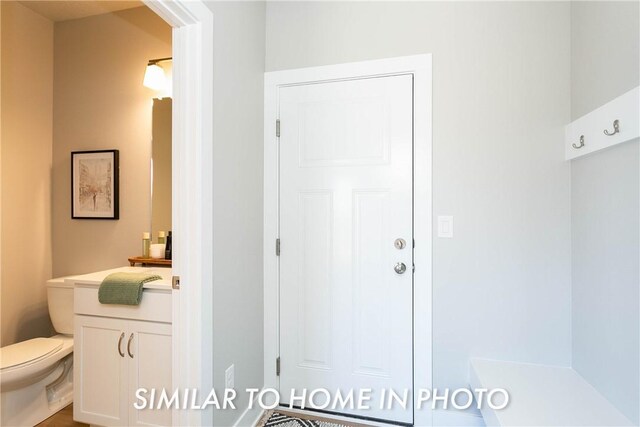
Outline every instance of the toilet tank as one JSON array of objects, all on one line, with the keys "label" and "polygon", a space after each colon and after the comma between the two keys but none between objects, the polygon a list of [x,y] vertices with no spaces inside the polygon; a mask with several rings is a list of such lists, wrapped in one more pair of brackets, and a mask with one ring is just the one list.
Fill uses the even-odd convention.
[{"label": "toilet tank", "polygon": [[59,334],[73,335],[74,329],[73,325],[74,311],[74,287],[72,282],[65,283],[64,278],[57,278],[46,281],[49,313],[54,328]]}]

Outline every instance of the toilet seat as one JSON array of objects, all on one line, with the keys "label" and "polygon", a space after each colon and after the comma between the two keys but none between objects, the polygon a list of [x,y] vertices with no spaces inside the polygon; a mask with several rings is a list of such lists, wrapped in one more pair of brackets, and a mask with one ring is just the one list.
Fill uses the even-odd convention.
[{"label": "toilet seat", "polygon": [[59,362],[73,352],[73,338],[69,336],[57,335],[50,338],[38,338],[9,346],[0,349],[0,389],[2,393],[37,382],[59,366]]},{"label": "toilet seat", "polygon": [[21,342],[0,348],[0,369],[2,370],[36,362],[61,349],[63,345],[63,341],[55,338],[36,338]]}]

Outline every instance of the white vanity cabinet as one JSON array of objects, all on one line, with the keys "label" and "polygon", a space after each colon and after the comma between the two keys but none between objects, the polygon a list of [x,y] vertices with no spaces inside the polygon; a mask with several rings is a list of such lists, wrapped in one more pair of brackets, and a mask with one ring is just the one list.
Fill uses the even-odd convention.
[{"label": "white vanity cabinet", "polygon": [[171,425],[171,412],[167,410],[136,410],[133,405],[136,400],[135,392],[139,388],[156,389],[158,394],[162,389],[171,390],[171,351],[172,341],[170,324],[79,315],[75,315],[75,325],[74,346],[78,356],[75,360],[75,377],[74,420],[101,426]]},{"label": "white vanity cabinet", "polygon": [[95,282],[78,277],[74,290],[74,420],[98,426],[170,426],[172,421],[171,411],[166,409],[135,409],[136,392],[140,387],[149,390],[145,395],[149,399],[152,388],[156,390],[156,401],[163,389],[172,392],[172,362],[171,291],[170,285],[155,284],[149,289],[145,288],[141,304],[137,306],[107,305],[100,304],[97,297],[99,280]]}]

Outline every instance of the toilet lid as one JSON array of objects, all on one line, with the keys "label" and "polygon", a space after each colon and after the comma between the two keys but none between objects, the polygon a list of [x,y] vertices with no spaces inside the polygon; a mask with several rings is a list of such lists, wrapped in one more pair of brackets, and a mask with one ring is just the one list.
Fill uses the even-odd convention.
[{"label": "toilet lid", "polygon": [[0,368],[3,369],[12,367],[37,360],[60,349],[63,345],[63,341],[58,339],[50,338],[35,338],[0,348]]}]

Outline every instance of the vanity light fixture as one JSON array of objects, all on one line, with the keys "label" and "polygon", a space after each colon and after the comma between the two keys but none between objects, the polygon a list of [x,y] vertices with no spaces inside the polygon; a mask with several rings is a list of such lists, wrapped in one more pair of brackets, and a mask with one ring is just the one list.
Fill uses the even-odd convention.
[{"label": "vanity light fixture", "polygon": [[165,73],[163,68],[157,64],[161,62],[171,61],[172,60],[171,56],[166,58],[162,58],[149,60],[145,73],[143,83],[144,86],[157,91],[165,89],[167,85]]}]

